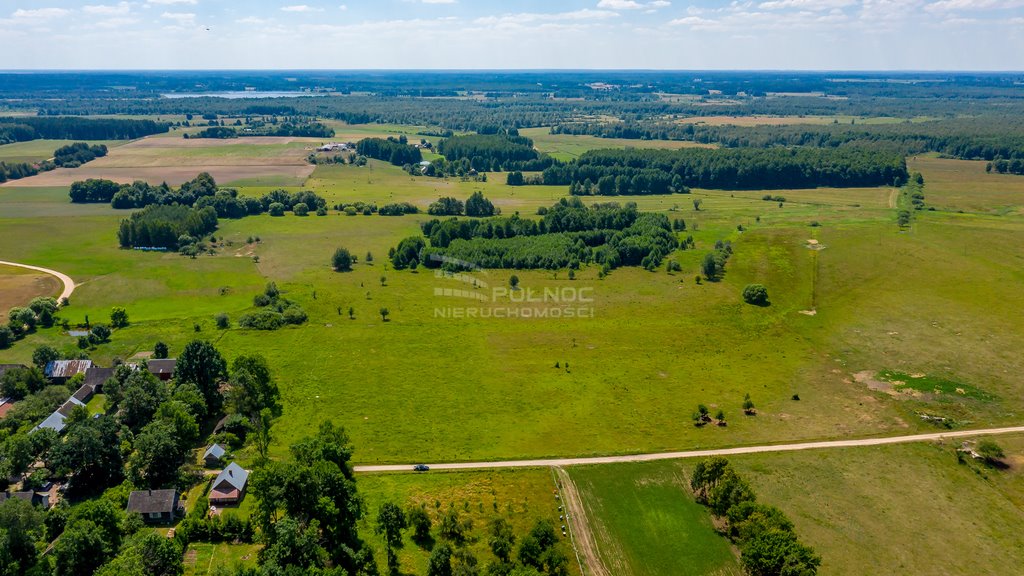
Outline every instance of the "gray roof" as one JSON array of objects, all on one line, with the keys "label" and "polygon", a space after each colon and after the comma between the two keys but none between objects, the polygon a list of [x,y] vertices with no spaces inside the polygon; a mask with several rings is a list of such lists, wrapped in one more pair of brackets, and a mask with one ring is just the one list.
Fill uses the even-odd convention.
[{"label": "gray roof", "polygon": [[34,432],[44,428],[48,428],[60,433],[65,427],[65,423],[66,417],[58,411],[55,411],[32,430]]},{"label": "gray roof", "polygon": [[49,362],[46,366],[45,374],[49,378],[69,378],[80,373],[85,373],[92,364],[91,360],[58,360]]},{"label": "gray roof", "polygon": [[147,369],[154,375],[167,374],[173,376],[176,365],[176,359],[151,359],[146,362]]},{"label": "gray roof", "polygon": [[246,485],[249,473],[236,463],[232,462],[222,470],[213,483],[215,490],[222,482],[226,482],[235,489],[242,491]]},{"label": "gray roof", "polygon": [[141,514],[160,513],[173,513],[177,505],[178,495],[177,491],[172,489],[164,489],[162,490],[150,490],[134,491],[130,493],[127,506],[127,511]]},{"label": "gray roof", "polygon": [[103,368],[95,366],[92,366],[86,371],[84,384],[91,386],[95,392],[109,379],[114,376],[115,368]]},{"label": "gray roof", "polygon": [[85,403],[72,396],[58,408],[57,412],[61,413],[65,416],[69,416],[73,410],[77,406],[85,406]]},{"label": "gray roof", "polygon": [[222,447],[219,444],[215,443],[206,450],[204,454],[204,459],[211,456],[218,459],[222,458],[225,454],[226,450]]},{"label": "gray roof", "polygon": [[93,386],[86,384],[84,384],[76,391],[72,398],[84,403],[89,401],[95,393],[95,390]]}]

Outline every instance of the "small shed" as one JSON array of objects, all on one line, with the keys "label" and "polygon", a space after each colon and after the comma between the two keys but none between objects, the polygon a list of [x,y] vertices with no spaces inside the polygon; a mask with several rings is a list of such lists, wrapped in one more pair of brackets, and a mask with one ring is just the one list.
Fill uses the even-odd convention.
[{"label": "small shed", "polygon": [[180,494],[175,490],[169,489],[161,490],[148,490],[134,491],[130,493],[127,506],[127,512],[140,514],[144,522],[152,524],[168,524],[173,522],[180,506],[179,502]]},{"label": "small shed", "polygon": [[215,443],[206,450],[203,457],[206,465],[207,466],[212,468],[220,465],[223,459],[226,454],[226,450],[221,446],[219,444]]},{"label": "small shed", "polygon": [[244,496],[249,473],[236,463],[232,462],[214,480],[209,496],[210,503],[217,505],[234,505],[239,503]]}]

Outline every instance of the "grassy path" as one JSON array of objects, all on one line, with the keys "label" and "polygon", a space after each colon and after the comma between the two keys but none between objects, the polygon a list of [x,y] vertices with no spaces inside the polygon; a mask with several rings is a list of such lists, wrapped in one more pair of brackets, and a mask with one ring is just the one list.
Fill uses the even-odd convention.
[{"label": "grassy path", "polygon": [[[1024,433],[1024,426],[951,431],[923,434],[900,436],[751,446],[729,448],[597,457],[543,459],[483,462],[464,462],[429,464],[430,468],[441,470],[459,470],[587,465],[635,462],[731,455],[852,447],[873,446],[1003,434]],[[404,472],[412,470],[412,463],[391,465],[373,465],[355,466],[355,471],[363,473]]]}]

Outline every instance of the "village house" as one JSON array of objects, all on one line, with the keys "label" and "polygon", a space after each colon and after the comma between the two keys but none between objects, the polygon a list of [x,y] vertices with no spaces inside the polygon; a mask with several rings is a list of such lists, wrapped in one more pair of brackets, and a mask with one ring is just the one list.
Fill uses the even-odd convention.
[{"label": "village house", "polygon": [[63,384],[77,374],[84,374],[92,365],[91,360],[57,360],[47,363],[45,370],[45,376],[55,384]]},{"label": "village house", "polygon": [[140,514],[144,522],[151,524],[171,524],[181,509],[180,496],[176,490],[170,489],[162,490],[149,490],[133,491],[129,496],[127,507],[127,512]]},{"label": "village house", "polygon": [[226,454],[226,450],[220,445],[215,443],[206,450],[203,457],[206,466],[212,468],[220,466]]},{"label": "village house", "polygon": [[236,463],[232,462],[214,480],[209,496],[209,502],[213,505],[237,505],[243,499],[249,473]]}]

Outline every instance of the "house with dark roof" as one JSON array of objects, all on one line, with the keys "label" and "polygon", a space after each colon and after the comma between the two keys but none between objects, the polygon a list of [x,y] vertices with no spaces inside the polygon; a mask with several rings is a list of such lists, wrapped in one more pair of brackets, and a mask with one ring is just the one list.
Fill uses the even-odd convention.
[{"label": "house with dark roof", "polygon": [[0,364],[0,378],[2,378],[7,371],[18,369],[26,369],[27,366],[20,364]]},{"label": "house with dark roof", "polygon": [[62,384],[74,376],[81,373],[84,374],[92,365],[91,360],[58,360],[47,363],[45,370],[45,376],[56,384]]},{"label": "house with dark roof", "polygon": [[146,362],[147,369],[161,380],[170,380],[174,375],[176,364],[176,359],[151,359]]},{"label": "house with dark roof", "polygon": [[44,509],[48,509],[50,505],[48,493],[38,493],[30,491],[12,492],[0,492],[0,504],[9,499],[20,499],[28,502],[33,505],[40,506]]},{"label": "house with dark roof", "polygon": [[179,500],[180,496],[177,490],[170,489],[162,490],[148,490],[134,491],[130,493],[127,506],[127,512],[140,514],[144,522],[152,524],[168,524],[173,522],[181,507]]},{"label": "house with dark roof", "polygon": [[234,505],[241,502],[246,488],[249,473],[236,463],[232,462],[219,474],[213,482],[209,497],[209,503],[216,505]]},{"label": "house with dark roof", "polygon": [[103,384],[108,380],[114,376],[115,368],[103,368],[93,365],[86,370],[85,375],[85,379],[83,384],[93,387],[93,393],[102,393]]},{"label": "house with dark roof", "polygon": [[212,468],[220,465],[223,459],[226,454],[226,450],[221,446],[219,444],[215,443],[206,450],[203,457],[206,466]]}]

